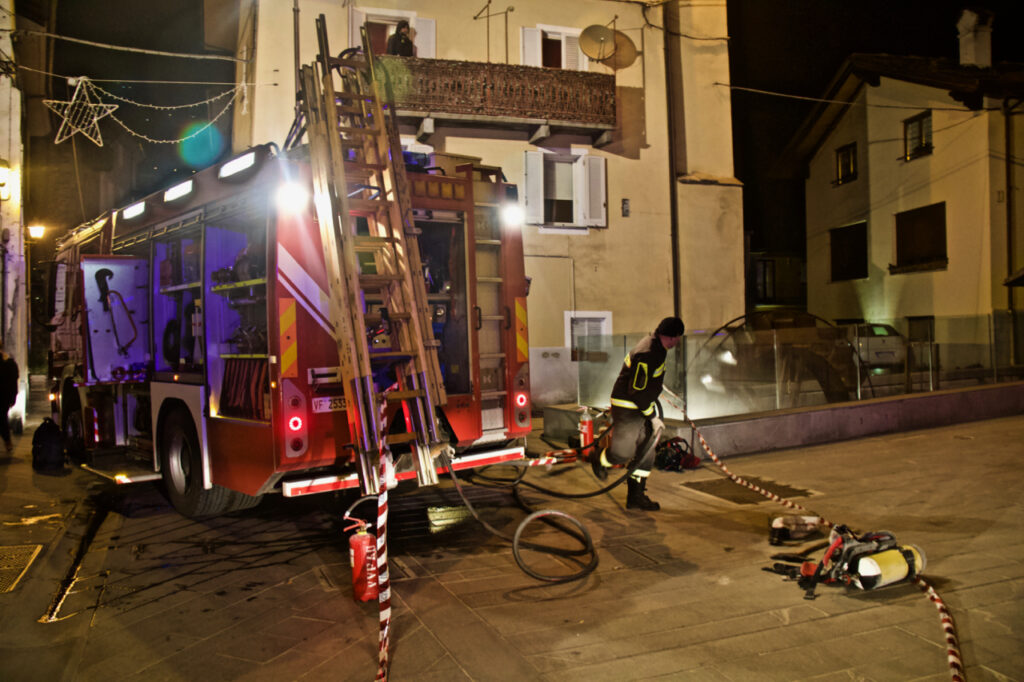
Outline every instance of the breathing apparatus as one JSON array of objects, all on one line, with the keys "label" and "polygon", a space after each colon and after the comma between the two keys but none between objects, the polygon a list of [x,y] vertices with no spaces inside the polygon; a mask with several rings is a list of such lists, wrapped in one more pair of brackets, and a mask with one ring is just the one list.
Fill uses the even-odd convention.
[{"label": "breathing apparatus", "polygon": [[912,545],[899,545],[890,531],[869,532],[858,536],[846,526],[840,525],[832,528],[827,549],[820,562],[804,561],[801,555],[776,555],[772,558],[800,564],[778,563],[764,570],[781,574],[797,581],[798,585],[805,590],[804,598],[810,600],[816,598],[815,591],[818,583],[851,586],[867,591],[914,580],[925,568],[926,558],[922,550]]}]

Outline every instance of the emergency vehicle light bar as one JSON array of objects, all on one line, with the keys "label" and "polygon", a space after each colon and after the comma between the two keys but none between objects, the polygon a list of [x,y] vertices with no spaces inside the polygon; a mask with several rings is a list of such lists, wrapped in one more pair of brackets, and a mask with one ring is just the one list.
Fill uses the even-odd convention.
[{"label": "emergency vehicle light bar", "polygon": [[146,201],[140,201],[121,210],[121,217],[126,220],[130,220],[142,216],[146,209]]},{"label": "emergency vehicle light bar", "polygon": [[218,170],[218,178],[221,179],[235,175],[252,167],[256,161],[256,151],[252,150],[242,155],[224,163]]},{"label": "emergency vehicle light bar", "polygon": [[194,188],[194,183],[192,179],[185,181],[168,189],[164,192],[163,201],[166,202],[171,202],[191,194]]}]

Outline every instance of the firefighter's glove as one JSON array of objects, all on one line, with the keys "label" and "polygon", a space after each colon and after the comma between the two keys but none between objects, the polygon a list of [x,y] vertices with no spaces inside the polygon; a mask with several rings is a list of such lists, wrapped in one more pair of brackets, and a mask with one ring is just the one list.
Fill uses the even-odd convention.
[{"label": "firefighter's glove", "polygon": [[653,433],[659,433],[665,430],[665,425],[663,421],[658,417],[653,417],[650,422]]}]

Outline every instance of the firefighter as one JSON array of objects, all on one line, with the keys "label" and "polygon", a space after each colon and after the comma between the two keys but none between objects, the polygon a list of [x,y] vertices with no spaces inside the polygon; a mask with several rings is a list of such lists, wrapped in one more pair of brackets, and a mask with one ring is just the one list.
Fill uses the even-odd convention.
[{"label": "firefighter", "polygon": [[656,412],[657,400],[662,390],[667,352],[676,346],[685,329],[684,324],[678,317],[667,317],[660,322],[654,332],[640,341],[627,355],[611,392],[611,416],[614,427],[610,446],[591,458],[592,469],[599,480],[607,480],[607,468],[619,464],[626,464],[633,460],[642,446],[647,448],[627,482],[627,495],[626,508],[647,511],[657,511],[661,506],[646,495],[646,483],[654,460],[656,440],[665,426]]},{"label": "firefighter", "polygon": [[398,22],[395,32],[388,39],[386,49],[387,54],[407,57],[411,57],[415,56],[414,44],[412,39],[409,34],[411,29],[408,21],[404,19]]}]

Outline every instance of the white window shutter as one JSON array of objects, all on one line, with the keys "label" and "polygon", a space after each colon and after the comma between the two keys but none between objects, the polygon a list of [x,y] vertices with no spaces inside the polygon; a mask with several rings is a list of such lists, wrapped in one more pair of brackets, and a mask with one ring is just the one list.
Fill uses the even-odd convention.
[{"label": "white window shutter", "polygon": [[366,14],[353,6],[349,6],[349,47],[362,47],[361,29],[366,20]]},{"label": "white window shutter", "polygon": [[536,66],[538,67],[542,65],[542,31],[537,28],[523,27],[521,30],[521,64],[528,66]]},{"label": "white window shutter", "polygon": [[544,154],[540,152],[525,151],[524,174],[525,220],[527,224],[544,224]]},{"label": "white window shutter", "polygon": [[606,167],[606,161],[603,157],[587,155],[582,155],[574,163],[574,201],[576,217],[576,224],[584,226],[605,226],[607,222],[607,207],[605,171]]},{"label": "white window shutter", "polygon": [[562,39],[562,60],[563,68],[569,70],[574,70],[587,71],[589,60],[579,47],[579,36],[565,34]]},{"label": "white window shutter", "polygon": [[426,58],[433,59],[436,55],[436,21],[433,19],[415,17],[411,23],[415,33],[415,56],[419,58]]}]

